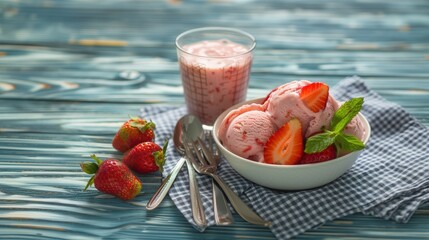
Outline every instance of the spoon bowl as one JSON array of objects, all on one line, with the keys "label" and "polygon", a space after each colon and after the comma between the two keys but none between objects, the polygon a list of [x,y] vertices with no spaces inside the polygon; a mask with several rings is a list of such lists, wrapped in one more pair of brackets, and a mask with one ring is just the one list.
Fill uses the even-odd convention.
[{"label": "spoon bowl", "polygon": [[204,132],[202,123],[199,119],[199,118],[193,115],[187,115],[183,116],[178,122],[174,131],[174,142],[176,146],[177,144],[177,148],[181,148],[183,151],[183,139],[182,135],[185,131],[187,137],[193,141],[195,141],[199,138],[202,138]]}]

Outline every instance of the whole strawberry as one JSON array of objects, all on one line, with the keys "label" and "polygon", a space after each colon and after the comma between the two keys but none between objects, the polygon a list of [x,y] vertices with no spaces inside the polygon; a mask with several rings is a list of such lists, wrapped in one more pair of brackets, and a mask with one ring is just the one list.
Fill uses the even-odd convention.
[{"label": "whole strawberry", "polygon": [[96,162],[84,162],[80,164],[82,170],[86,173],[90,174],[94,174],[90,179],[85,187],[84,191],[93,184],[95,185],[95,188],[104,193],[113,195],[121,199],[125,200],[129,200],[133,198],[140,193],[142,186],[141,182],[130,170],[126,165],[119,161],[115,159],[107,159],[103,161],[94,155],[90,155]]},{"label": "whole strawberry", "polygon": [[123,163],[127,165],[131,169],[138,173],[147,173],[159,171],[163,172],[163,166],[165,162],[165,153],[168,143],[167,139],[162,149],[157,143],[151,142],[144,142],[137,145],[133,148],[125,153],[123,159]]},{"label": "whole strawberry", "polygon": [[150,142],[154,141],[155,135],[153,130],[155,129],[155,125],[152,121],[147,121],[138,117],[133,117],[124,123],[120,128],[114,137],[112,141],[112,146],[117,150],[121,152],[125,152],[140,143],[145,142]]}]

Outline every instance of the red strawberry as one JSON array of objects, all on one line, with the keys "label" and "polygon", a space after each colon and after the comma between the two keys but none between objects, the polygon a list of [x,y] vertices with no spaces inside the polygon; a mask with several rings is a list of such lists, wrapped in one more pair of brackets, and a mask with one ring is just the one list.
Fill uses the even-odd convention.
[{"label": "red strawberry", "polygon": [[82,170],[86,173],[90,174],[94,174],[90,179],[87,184],[84,190],[85,190],[94,183],[96,189],[104,193],[113,195],[121,199],[125,200],[129,200],[133,198],[140,193],[142,186],[140,181],[130,170],[126,165],[119,161],[115,159],[107,159],[103,161],[94,155],[90,156],[97,162],[84,162],[80,164]]},{"label": "red strawberry", "polygon": [[133,148],[125,153],[123,159],[123,163],[127,165],[131,169],[138,173],[148,173],[158,171],[163,171],[163,166],[165,162],[165,152],[168,144],[167,140],[162,148],[154,142],[144,142],[137,145]]},{"label": "red strawberry", "polygon": [[331,145],[324,150],[320,152],[308,154],[306,153],[305,152],[302,158],[299,162],[299,164],[307,164],[323,162],[331,160],[337,157],[337,151],[334,145]]},{"label": "red strawberry", "polygon": [[138,144],[144,142],[153,142],[155,137],[154,133],[155,125],[152,121],[147,121],[138,117],[133,117],[122,125],[114,137],[112,143],[113,147],[119,151],[124,152],[132,148]]},{"label": "red strawberry", "polygon": [[319,82],[315,82],[305,86],[301,89],[300,97],[305,104],[311,111],[316,112],[325,109],[329,94],[329,86],[323,83]]},{"label": "red strawberry", "polygon": [[296,164],[301,158],[303,154],[303,143],[302,128],[301,123],[297,118],[292,119],[275,132],[268,140],[265,146],[264,151],[264,162],[272,164],[278,164],[289,165]]}]

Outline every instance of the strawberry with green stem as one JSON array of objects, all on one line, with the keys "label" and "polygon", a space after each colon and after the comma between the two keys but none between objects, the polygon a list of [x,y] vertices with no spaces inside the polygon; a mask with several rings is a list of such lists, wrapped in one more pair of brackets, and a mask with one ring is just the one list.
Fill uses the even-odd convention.
[{"label": "strawberry with green stem", "polygon": [[155,137],[154,130],[156,126],[152,121],[148,121],[144,119],[137,117],[132,117],[122,125],[114,137],[112,141],[112,146],[117,150],[121,152],[125,152],[132,148],[138,144],[144,142],[153,142]]},{"label": "strawberry with green stem", "polygon": [[137,145],[133,148],[125,153],[122,162],[126,164],[129,168],[138,173],[147,173],[159,171],[163,172],[163,166],[165,162],[166,152],[167,147],[168,143],[168,138],[164,144],[162,149],[157,143],[151,142],[144,142]]},{"label": "strawberry with green stem", "polygon": [[113,195],[123,200],[128,200],[132,199],[141,192],[142,185],[140,180],[136,177],[126,165],[119,161],[113,158],[107,159],[103,161],[94,155],[94,154],[90,156],[96,162],[84,162],[80,164],[81,168],[85,173],[94,175],[89,179],[84,191],[94,183],[95,188],[104,193]]}]

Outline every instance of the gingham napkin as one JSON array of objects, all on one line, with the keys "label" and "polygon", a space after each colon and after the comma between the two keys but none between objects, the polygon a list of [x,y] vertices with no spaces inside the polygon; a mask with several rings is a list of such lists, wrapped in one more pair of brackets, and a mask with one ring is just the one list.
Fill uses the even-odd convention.
[{"label": "gingham napkin", "polygon": [[[271,230],[278,239],[286,239],[323,224],[328,221],[358,212],[400,222],[407,222],[419,206],[429,201],[429,130],[397,104],[387,101],[368,88],[359,77],[350,77],[342,81],[330,90],[337,100],[342,101],[355,97],[364,97],[365,103],[361,112],[367,117],[372,128],[372,134],[367,146],[353,167],[338,179],[322,187],[303,191],[280,191],[264,188],[241,177],[227,163],[223,158],[218,173],[240,197],[263,218],[272,222]],[[153,120],[157,125],[158,140],[171,137],[175,123],[186,111],[184,107],[147,106],[142,109],[142,116]],[[191,212],[187,171],[183,168],[169,193],[173,201],[189,222],[193,224]],[[212,202],[211,179],[206,176],[198,176],[199,185],[209,225],[214,225],[214,217]],[[170,144],[164,173],[165,177],[181,156],[174,150],[173,144]]]}]

